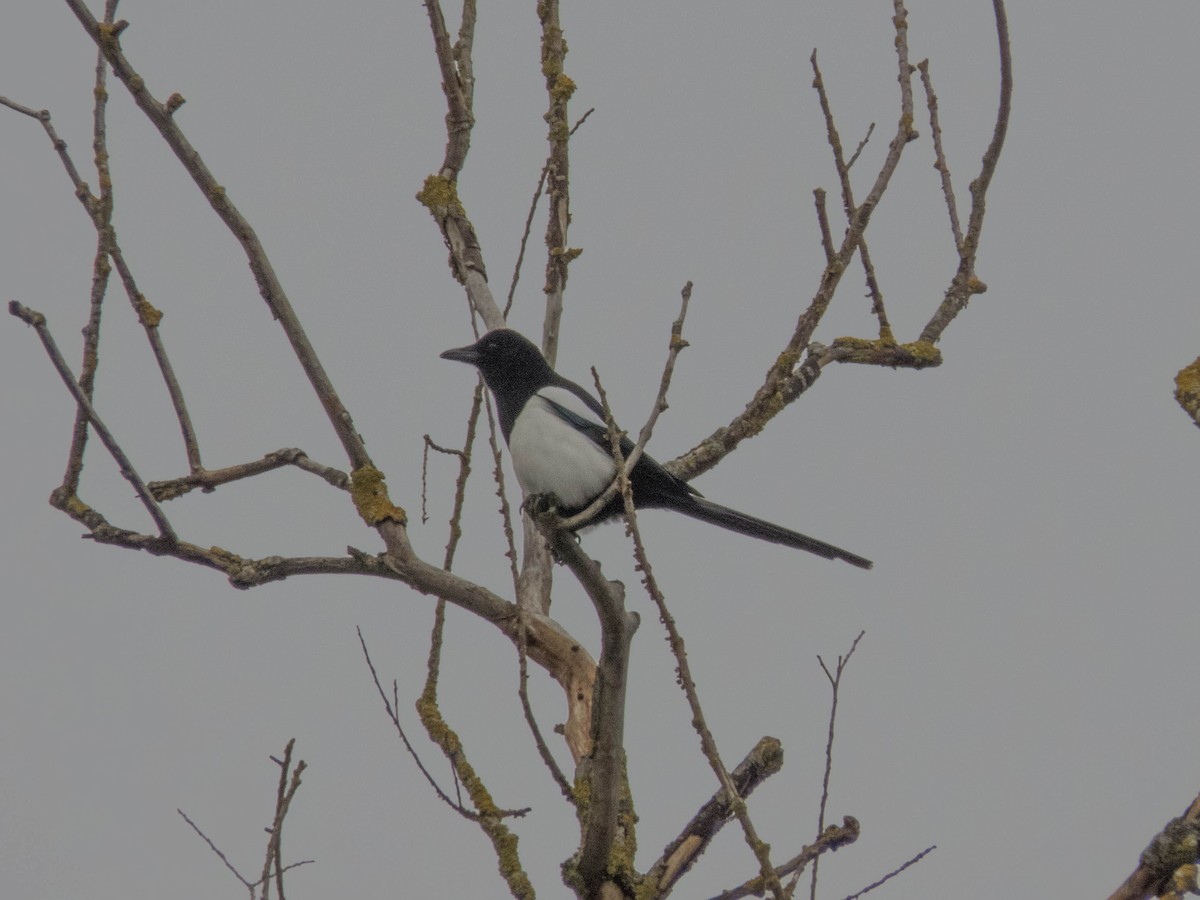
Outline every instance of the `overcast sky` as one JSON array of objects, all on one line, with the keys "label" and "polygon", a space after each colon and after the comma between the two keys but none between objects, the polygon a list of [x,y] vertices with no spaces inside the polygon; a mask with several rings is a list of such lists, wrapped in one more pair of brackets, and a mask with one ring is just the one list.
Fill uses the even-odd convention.
[{"label": "overcast sky", "polygon": [[[814,835],[830,695],[816,655],[832,663],[865,630],[843,685],[829,815],[861,820],[862,839],[821,863],[821,897],[845,897],[933,843],[938,850],[887,888],[887,897],[1104,896],[1130,872],[1147,840],[1200,790],[1192,667],[1196,637],[1197,429],[1173,402],[1173,374],[1200,354],[1195,282],[1197,3],[1181,0],[1107,6],[1065,0],[1010,8],[1016,90],[1010,135],[991,193],[978,274],[989,285],[942,338],[943,366],[921,372],[837,366],[766,431],[696,483],[706,495],[869,556],[876,569],[861,571],[655,512],[641,520],[658,576],[682,628],[708,719],[731,764],[767,733],[784,741],[786,768],[755,795],[751,813],[782,861]],[[239,592],[213,571],[79,540],[81,527],[45,504],[63,471],[74,410],[33,332],[11,318],[0,327],[3,589],[0,604],[0,893],[23,900],[242,897],[242,888],[176,814],[182,807],[247,874],[260,870],[279,754],[290,737],[310,767],[285,829],[285,857],[317,861],[292,874],[290,897],[502,896],[487,840],[435,799],[381,712],[354,634],[361,625],[382,676],[398,679],[405,725],[443,784],[448,773],[411,710],[423,680],[433,601],[389,583],[318,577]],[[648,414],[683,282],[695,282],[685,351],[650,451],[662,460],[684,451],[742,409],[815,289],[822,261],[811,189],[837,190],[807,57],[816,46],[846,145],[878,127],[855,171],[860,198],[893,133],[897,104],[890,2],[656,3],[564,4],[573,117],[596,108],[572,143],[572,246],[584,248],[571,270],[558,368],[581,382],[595,364],[626,427]],[[465,304],[434,223],[412,196],[442,159],[444,107],[425,12],[419,3],[123,2],[125,51],[157,96],[185,95],[177,120],[257,231],[426,558],[441,559],[454,469],[431,461],[427,524],[420,521],[422,435],[460,444],[474,379],[436,354],[471,339]],[[120,241],[144,292],[165,314],[161,331],[184,387],[210,468],[296,445],[327,465],[347,465],[234,241],[117,82],[108,119]],[[537,19],[532,4],[483,4],[477,36],[477,130],[460,186],[498,295],[505,294],[545,146]],[[575,820],[540,765],[517,706],[515,653],[496,630],[451,611],[442,681],[443,710],[502,807],[534,807],[517,828],[524,862],[543,897],[564,895],[557,867],[577,846]],[[44,312],[72,366],[78,368],[95,238],[38,123],[0,109],[0,293]],[[655,613],[638,586],[621,527],[607,526],[584,540],[643,616],[632,659],[627,732],[644,867],[717,788],[698,748]],[[381,548],[341,494],[307,474],[285,471],[167,505],[182,537],[252,557]],[[912,341],[941,299],[955,263],[926,123],[868,233],[896,337]],[[990,2],[910,0],[911,57],[930,58],[960,202],[992,130],[999,80]],[[89,172],[93,47],[63,3],[18,0],[0,29],[0,95],[51,112],[80,169]],[[146,479],[178,477],[187,467],[165,393],[130,309],[114,290],[104,324],[96,405]],[[458,569],[508,597],[487,464],[479,457]],[[754,859],[731,825],[675,894],[705,898],[754,874]],[[145,514],[97,444],[89,454],[81,496],[115,523],[148,530]],[[816,339],[874,335],[860,273],[850,272]],[[538,335],[544,255],[538,218],[511,324]],[[595,620],[580,592],[560,573],[553,614],[596,652]],[[564,718],[561,692],[538,670],[532,690],[545,729]]]}]

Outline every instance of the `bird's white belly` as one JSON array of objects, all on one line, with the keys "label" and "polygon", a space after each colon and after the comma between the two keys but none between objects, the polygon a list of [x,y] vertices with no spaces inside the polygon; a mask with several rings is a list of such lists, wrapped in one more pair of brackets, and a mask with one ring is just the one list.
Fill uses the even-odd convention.
[{"label": "bird's white belly", "polygon": [[518,481],[526,495],[553,493],[566,508],[582,507],[605,489],[612,480],[616,469],[611,456],[553,412],[541,398],[533,397],[515,420],[509,436],[509,447]]}]

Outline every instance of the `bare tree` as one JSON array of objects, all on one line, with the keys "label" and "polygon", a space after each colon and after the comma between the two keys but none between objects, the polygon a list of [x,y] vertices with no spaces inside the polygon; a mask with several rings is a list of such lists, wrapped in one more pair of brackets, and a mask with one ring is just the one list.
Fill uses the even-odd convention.
[{"label": "bare tree", "polygon": [[[488,836],[508,890],[516,897],[534,896],[507,820],[527,811],[501,809],[469,760],[468,750],[442,714],[438,699],[442,625],[447,602],[491,624],[512,642],[521,672],[521,705],[540,756],[580,820],[579,849],[564,866],[564,880],[579,897],[666,897],[726,823],[736,823],[748,845],[751,877],[720,896],[793,896],[800,874],[823,853],[854,842],[860,826],[849,816],[839,825],[826,825],[824,803],[817,837],[779,861],[756,830],[744,799],[783,765],[780,742],[764,736],[733,766],[712,737],[689,669],[686,647],[638,531],[620,446],[613,440],[620,473],[610,492],[624,494],[629,532],[645,587],[666,629],[678,677],[715,784],[699,811],[648,865],[634,860],[635,817],[625,770],[624,715],[628,664],[638,617],[626,609],[624,586],[607,578],[551,507],[529,504],[518,563],[512,501],[496,464],[513,580],[511,591],[475,583],[452,572],[477,431],[485,422],[494,459],[500,453],[490,401],[477,387],[462,447],[447,449],[427,441],[428,451],[452,454],[460,463],[444,559],[423,560],[408,539],[408,511],[393,501],[349,410],[319,359],[254,229],[175,118],[185,99],[177,93],[162,99],[123,50],[115,0],[98,20],[81,0],[65,1],[97,48],[94,125],[97,190],[86,184],[45,112],[2,97],[3,106],[39,121],[51,141],[97,234],[82,367],[76,373],[60,354],[45,315],[13,300],[9,312],[34,328],[77,407],[63,479],[50,503],[86,528],[92,541],[214,568],[240,590],[306,574],[365,575],[400,583],[438,604],[426,683],[416,707],[429,738],[443,752],[466,796],[453,799],[431,780],[447,804]],[[833,362],[922,369],[942,364],[937,344],[973,296],[987,289],[975,271],[989,190],[1004,144],[1013,86],[1004,2],[993,0],[1000,64],[995,126],[961,208],[945,153],[930,65],[909,59],[908,13],[902,0],[894,0],[892,14],[899,95],[886,153],[878,169],[860,176],[861,156],[873,129],[847,153],[814,50],[810,64],[834,166],[843,221],[837,226],[823,189],[813,191],[816,231],[826,261],[793,328],[779,346],[765,349],[765,378],[740,413],[666,465],[685,481],[713,468],[807,392]],[[125,88],[243,249],[260,293],[299,361],[347,458],[344,467],[315,461],[299,448],[276,449],[254,460],[209,469],[201,462],[201,443],[168,355],[159,312],[143,295],[113,225],[105,114],[109,71]],[[348,547],[343,556],[249,556],[187,540],[172,523],[165,504],[195,490],[212,491],[289,465],[341,490],[383,542],[382,553]],[[957,263],[921,331],[906,342],[894,334],[865,235],[909,145],[920,146],[939,174]],[[429,24],[446,107],[444,156],[418,194],[448,247],[450,275],[463,287],[475,330],[503,327],[507,310],[495,297],[459,178],[469,157],[475,117],[475,1],[466,0],[453,37],[437,0],[426,0]],[[113,269],[159,367],[180,431],[186,474],[167,481],[146,482],[93,402],[101,320]],[[558,0],[541,0],[541,59],[529,60],[545,77],[548,150],[522,239],[523,249],[544,196],[546,209],[543,353],[554,364],[571,263],[580,252],[571,246],[571,137],[583,120],[569,109],[573,93]],[[102,442],[154,523],[149,533],[123,527],[80,497],[80,477],[91,434]],[[849,270],[860,265],[878,328],[872,336],[817,343],[814,336]],[[594,604],[602,637],[599,661],[550,614],[554,558],[563,562]],[[530,659],[563,688],[567,711],[561,732],[576,770],[562,773],[533,714],[525,688]],[[303,766],[292,769],[289,743],[266,865],[259,881],[239,877],[252,894],[284,893],[279,835]],[[665,403],[675,360],[683,348],[690,282],[671,332],[653,415],[640,432],[634,454],[640,454]],[[403,739],[398,686],[388,691],[372,665],[365,638],[362,647],[387,712]],[[848,653],[828,675],[835,699]],[[929,140],[920,143],[917,121],[927,115]]]}]

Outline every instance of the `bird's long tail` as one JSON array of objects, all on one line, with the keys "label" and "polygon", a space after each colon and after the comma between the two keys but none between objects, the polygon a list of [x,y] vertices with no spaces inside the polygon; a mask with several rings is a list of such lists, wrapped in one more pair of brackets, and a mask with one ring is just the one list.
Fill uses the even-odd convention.
[{"label": "bird's long tail", "polygon": [[698,496],[691,496],[692,503],[675,507],[679,512],[744,535],[807,551],[828,559],[839,559],[863,569],[870,569],[873,565],[871,561],[830,544],[720,505]]}]

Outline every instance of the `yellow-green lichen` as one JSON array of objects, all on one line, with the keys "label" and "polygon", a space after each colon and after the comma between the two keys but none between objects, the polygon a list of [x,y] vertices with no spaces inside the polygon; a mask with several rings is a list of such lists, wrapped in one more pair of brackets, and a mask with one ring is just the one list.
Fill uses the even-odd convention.
[{"label": "yellow-green lichen", "polygon": [[893,349],[896,345],[894,339],[890,340],[869,339],[845,336],[836,338],[831,345],[836,348],[864,351],[870,351],[884,348]]},{"label": "yellow-green lichen", "polygon": [[80,518],[91,512],[92,508],[80,499],[76,495],[72,494],[63,501],[61,508],[71,516],[76,518]]},{"label": "yellow-green lichen", "polygon": [[557,247],[550,250],[550,255],[559,259],[565,263],[569,263],[580,256],[583,252],[582,248],[565,248]]},{"label": "yellow-green lichen", "polygon": [[428,175],[425,180],[422,189],[416,195],[416,199],[430,211],[434,216],[440,220],[450,215],[462,216],[466,214],[457,195],[455,182],[440,175]]},{"label": "yellow-green lichen", "polygon": [[922,341],[899,344],[890,336],[877,339],[867,339],[851,337],[839,337],[832,342],[832,347],[844,352],[840,359],[845,362],[913,368],[918,369],[940,365],[942,361],[941,353],[932,342]]},{"label": "yellow-green lichen", "polygon": [[497,858],[499,870],[515,898],[534,897],[534,889],[521,865],[518,850],[519,839],[502,822],[501,813],[486,787],[465,757],[459,738],[444,720],[437,705],[435,687],[430,682],[416,704],[417,712],[428,735],[439,747],[451,762],[459,781],[466,790],[479,817],[479,824],[492,842]]},{"label": "yellow-green lichen", "polygon": [[376,526],[387,519],[403,525],[407,524],[407,514],[403,509],[392,504],[388,496],[383,473],[368,464],[355,470],[351,474],[350,494],[356,508],[363,520],[370,526]]},{"label": "yellow-green lichen", "polygon": [[906,352],[919,362],[929,365],[940,365],[942,358],[940,352],[932,342],[926,341],[916,341],[900,345],[901,349]]},{"label": "yellow-green lichen", "polygon": [[163,313],[151,304],[144,295],[138,294],[136,302],[136,307],[139,320],[144,327],[155,328],[159,325],[163,317]]},{"label": "yellow-green lichen", "polygon": [[565,102],[570,99],[576,89],[576,85],[572,79],[566,75],[560,72],[557,76],[550,90],[551,97],[556,100]]}]

